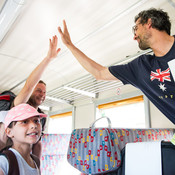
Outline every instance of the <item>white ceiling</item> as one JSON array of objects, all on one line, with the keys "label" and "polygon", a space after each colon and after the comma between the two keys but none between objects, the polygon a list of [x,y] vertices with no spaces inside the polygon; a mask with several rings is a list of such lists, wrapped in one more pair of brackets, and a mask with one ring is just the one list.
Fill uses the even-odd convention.
[{"label": "white ceiling", "polygon": [[[135,41],[134,42],[131,28],[134,24],[134,17],[142,10],[152,7],[161,8],[169,13],[172,23],[172,34],[175,34],[175,0],[30,0],[26,0],[23,4],[19,15],[3,39],[0,43],[0,58],[1,62],[0,67],[0,92],[11,88],[17,94],[22,87],[25,80],[30,73],[40,62],[46,55],[48,50],[49,40],[54,34],[58,35],[59,41],[58,45],[62,48],[61,52],[56,59],[49,65],[42,78],[47,84],[48,96],[56,97],[71,102],[79,98],[84,98],[77,93],[63,89],[63,86],[70,86],[74,82],[74,88],[89,91],[87,92],[97,93],[101,92],[99,84],[96,91],[86,88],[90,86],[86,82],[94,82],[94,84],[98,84],[79,64],[71,54],[61,42],[57,29],[58,26],[62,26],[62,20],[65,19],[73,42],[78,47],[90,57],[101,64],[108,66],[127,59],[125,58],[136,54],[139,50]],[[59,103],[54,103],[49,100],[46,100],[45,106],[52,106],[59,105]],[[75,83],[83,78],[80,87]],[[2,8],[5,0],[0,0],[0,8]],[[110,86],[111,88],[115,88],[119,85],[117,83]],[[103,82],[103,86],[109,87],[109,83],[105,85]],[[108,90],[103,87],[103,91]],[[14,2],[18,0],[10,0]]]}]

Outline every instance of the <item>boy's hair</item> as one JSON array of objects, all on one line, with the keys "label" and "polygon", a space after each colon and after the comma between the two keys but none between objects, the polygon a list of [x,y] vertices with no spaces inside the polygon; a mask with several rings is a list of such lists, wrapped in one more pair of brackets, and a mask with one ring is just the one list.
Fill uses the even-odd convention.
[{"label": "boy's hair", "polygon": [[171,25],[171,24],[168,14],[161,9],[150,8],[150,9],[142,11],[135,17],[135,23],[140,17],[140,24],[142,24],[142,25],[147,23],[149,18],[150,20],[151,18],[152,24],[152,28],[154,28],[160,31],[164,31],[169,35],[170,35]]},{"label": "boy's hair", "polygon": [[46,87],[46,83],[44,81],[40,80],[39,81],[38,83],[41,83],[45,85]]}]

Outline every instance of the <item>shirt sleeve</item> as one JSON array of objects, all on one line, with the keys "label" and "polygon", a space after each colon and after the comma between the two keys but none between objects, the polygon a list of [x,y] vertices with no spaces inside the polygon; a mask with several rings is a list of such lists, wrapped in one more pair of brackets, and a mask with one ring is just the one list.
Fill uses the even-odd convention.
[{"label": "shirt sleeve", "polygon": [[115,76],[117,78],[122,81],[123,84],[131,84],[136,87],[138,87],[138,60],[136,59],[128,63],[123,65],[119,65],[111,66],[108,68],[111,74]]},{"label": "shirt sleeve", "polygon": [[8,175],[9,168],[9,164],[7,158],[5,156],[1,155],[0,158],[0,169],[2,169],[2,170],[4,174],[4,175]]}]

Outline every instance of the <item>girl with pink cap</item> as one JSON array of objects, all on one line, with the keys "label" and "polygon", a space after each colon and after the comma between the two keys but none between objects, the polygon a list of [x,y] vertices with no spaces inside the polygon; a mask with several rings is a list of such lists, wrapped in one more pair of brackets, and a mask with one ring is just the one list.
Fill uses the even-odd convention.
[{"label": "girl with pink cap", "polygon": [[[45,117],[47,117],[47,115],[42,113],[38,113],[37,110],[28,104],[20,104],[9,111],[6,116],[4,122],[5,127],[5,131],[7,135],[9,140],[11,141],[11,145],[9,149],[16,157],[18,164],[19,170],[19,174],[24,175],[39,175],[40,171],[36,163],[32,157],[31,155],[32,145],[36,143],[39,139],[41,135],[42,130],[40,120],[40,118]],[[0,155],[0,175],[7,175],[9,170],[9,164],[8,160],[4,155]]]}]

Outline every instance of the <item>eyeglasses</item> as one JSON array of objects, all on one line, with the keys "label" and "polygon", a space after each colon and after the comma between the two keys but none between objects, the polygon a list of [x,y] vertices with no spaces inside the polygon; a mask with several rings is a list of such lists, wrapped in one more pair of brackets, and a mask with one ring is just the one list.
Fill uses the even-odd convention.
[{"label": "eyeglasses", "polygon": [[138,27],[138,26],[140,23],[137,24],[132,27],[132,31],[134,35],[136,31],[137,31]]}]

